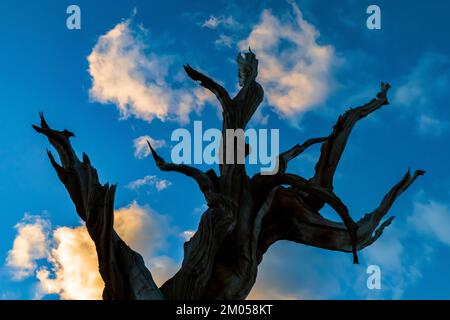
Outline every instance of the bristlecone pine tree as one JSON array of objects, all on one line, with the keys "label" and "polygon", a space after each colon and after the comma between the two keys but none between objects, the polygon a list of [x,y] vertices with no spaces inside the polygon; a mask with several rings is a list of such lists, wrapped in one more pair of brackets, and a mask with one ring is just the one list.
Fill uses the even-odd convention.
[{"label": "bristlecone pine tree", "polygon": [[[382,82],[380,91],[373,100],[359,107],[348,110],[339,117],[329,136],[310,139],[280,154],[278,158],[279,169],[277,174],[247,176],[245,164],[220,164],[218,174],[212,169],[205,172],[191,166],[167,162],[148,144],[159,170],[179,172],[195,180],[204,196],[208,207],[201,217],[197,232],[184,246],[184,259],[180,270],[160,287],[156,285],[140,254],[128,247],[115,231],[113,225],[115,185],[100,184],[96,170],[85,153],[79,160],[69,140],[74,134],[67,130],[59,131],[50,128],[42,114],[40,126],[33,126],[36,131],[45,135],[59,154],[61,165],[56,162],[52,154],[48,151],[50,161],[68,192],[96,247],[100,272],[105,284],[103,299],[246,299],[256,279],[258,266],[271,245],[280,240],[287,240],[324,249],[352,253],[354,263],[358,263],[357,252],[375,242],[392,221],[392,217],[381,223],[382,219],[400,194],[408,188],[423,171],[408,172],[383,198],[379,207],[356,222],[351,217],[346,206],[333,191],[333,177],[351,131],[357,122],[388,103],[387,92],[391,86]],[[226,129],[244,129],[263,100],[264,88],[256,81],[258,61],[252,51],[237,56],[240,92],[232,99],[226,89],[207,76],[186,65],[184,69],[189,77],[214,94],[220,103],[223,114],[223,135]],[[288,163],[310,146],[322,143],[320,154],[313,177],[308,179],[286,172]],[[319,211],[327,204],[336,212],[343,222],[334,222],[322,216]],[[223,155],[228,151],[224,145]]]}]

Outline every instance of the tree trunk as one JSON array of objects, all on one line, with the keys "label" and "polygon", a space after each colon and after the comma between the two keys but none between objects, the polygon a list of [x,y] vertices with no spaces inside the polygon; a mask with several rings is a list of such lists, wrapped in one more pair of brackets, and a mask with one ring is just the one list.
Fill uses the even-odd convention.
[{"label": "tree trunk", "polygon": [[[237,158],[242,146],[226,143],[226,129],[244,129],[262,101],[264,93],[262,88],[256,80],[258,61],[252,51],[238,56],[240,92],[232,99],[226,90],[210,78],[186,65],[185,70],[188,76],[213,93],[221,104],[223,113],[222,142],[221,156],[225,160],[232,151],[234,159],[233,163],[224,162],[219,167],[219,176],[212,169],[206,172],[183,164],[168,163],[149,145],[154,159],[160,170],[178,172],[195,179],[205,198],[208,208],[201,217],[197,232],[184,246],[184,259],[180,270],[159,288],[155,284],[140,255],[129,248],[114,231],[113,224],[115,186],[101,185],[96,172],[85,153],[82,162],[77,158],[69,140],[73,134],[67,130],[59,131],[50,128],[41,113],[41,126],[32,126],[40,133],[46,135],[59,154],[62,165],[57,164],[52,155],[48,152],[52,164],[74,203],[78,214],[86,223],[88,231],[96,246],[101,275],[105,283],[103,299],[246,299],[256,280],[258,266],[269,247],[278,240],[287,240],[324,249],[353,253],[353,263],[358,263],[357,252],[376,241],[392,221],[393,217],[380,224],[397,197],[410,186],[417,177],[425,172],[418,169],[412,176],[409,172],[386,195],[377,209],[356,222],[351,217],[346,206],[333,191],[333,177],[353,127],[360,120],[388,103],[387,95],[390,85],[382,83],[377,97],[363,106],[349,110],[339,117],[330,136],[310,139],[303,144],[299,144],[278,156],[278,172],[273,175],[257,174],[250,178],[246,172],[245,164],[240,164]],[[316,143],[322,143],[321,154],[315,168],[314,176],[308,180],[293,174],[286,173],[288,162]],[[337,212],[343,222],[329,221],[318,212],[326,203]]]}]

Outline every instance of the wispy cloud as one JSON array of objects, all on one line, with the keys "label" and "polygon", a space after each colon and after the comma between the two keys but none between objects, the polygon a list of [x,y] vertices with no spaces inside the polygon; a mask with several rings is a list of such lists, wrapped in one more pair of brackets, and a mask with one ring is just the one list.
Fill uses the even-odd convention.
[{"label": "wispy cloud", "polygon": [[218,38],[215,41],[216,46],[223,46],[229,48],[231,48],[234,42],[232,38],[231,37],[224,34],[220,34]]},{"label": "wispy cloud", "polygon": [[419,133],[423,134],[427,134],[437,136],[441,135],[444,132],[448,129],[449,125],[449,123],[436,117],[434,117],[430,115],[425,114],[421,114],[417,119],[418,123],[418,129]]},{"label": "wispy cloud", "polygon": [[148,175],[141,179],[138,179],[131,182],[127,185],[127,188],[134,190],[138,189],[144,186],[151,186],[156,187],[157,191],[161,191],[167,188],[171,185],[170,181],[164,179],[160,179],[156,176],[152,175]]},{"label": "wispy cloud", "polygon": [[449,231],[450,225],[450,206],[433,200],[429,200],[422,202],[417,200],[414,204],[414,211],[412,216],[408,220],[419,232],[428,236],[446,245],[450,245],[450,235]]},{"label": "wispy cloud", "polygon": [[180,235],[185,241],[189,241],[194,235],[196,231],[192,230],[187,230],[183,231]]},{"label": "wispy cloud", "polygon": [[134,150],[134,156],[138,159],[142,159],[146,157],[150,154],[150,149],[147,142],[148,141],[154,149],[157,149],[165,146],[166,144],[165,140],[161,140],[155,139],[149,136],[149,135],[145,135],[137,138],[133,140]]},{"label": "wispy cloud", "polygon": [[[373,244],[359,252],[361,265],[353,265],[348,254],[334,252],[287,242],[276,243],[266,254],[260,266],[256,283],[249,298],[258,299],[284,299],[288,298],[301,299],[330,299],[339,298],[344,292],[347,297],[359,299],[402,299],[424,275],[422,273],[426,265],[431,264],[436,257],[434,248],[438,242],[445,246],[450,246],[450,237],[447,230],[450,225],[450,204],[426,199],[423,195],[419,194],[414,202],[413,209],[406,217],[398,217],[393,225]],[[371,290],[366,287],[368,276],[366,269],[368,265],[378,265],[381,271],[381,290]],[[426,298],[426,292],[421,297]]]},{"label": "wispy cloud", "polygon": [[[278,243],[266,253],[259,269],[257,281],[248,299],[337,299],[344,293],[350,297],[360,299],[401,299],[404,295],[406,290],[412,286],[422,277],[421,270],[425,264],[429,262],[433,251],[428,243],[420,243],[414,247],[410,247],[411,237],[418,236],[411,228],[401,229],[392,226],[389,231],[380,238],[372,245],[360,252],[361,265],[353,265],[347,253],[331,252],[325,250],[287,242]],[[376,265],[380,267],[382,288],[378,290],[369,290],[366,285],[368,276],[366,269],[368,265]]]},{"label": "wispy cloud", "polygon": [[293,18],[279,18],[273,15],[270,10],[264,10],[261,15],[260,20],[252,29],[249,35],[246,39],[239,42],[239,48],[244,51],[250,46],[257,55],[260,61],[259,68],[259,80],[264,87],[269,104],[277,110],[281,115],[286,116],[298,115],[312,108],[325,101],[331,90],[333,82],[332,70],[336,60],[334,49],[331,45],[323,45],[318,43],[319,33],[314,26],[305,20],[298,6],[292,1]]},{"label": "wispy cloud", "polygon": [[[380,267],[381,272],[382,286],[382,290],[361,290],[361,298],[376,299],[385,298],[392,299],[401,299],[407,289],[413,285],[416,281],[422,277],[421,269],[428,260],[432,252],[429,246],[425,243],[421,243],[415,248],[410,248],[411,237],[416,234],[409,228],[404,228],[400,229],[396,226],[392,226],[389,231],[380,238],[372,245],[363,250],[363,255],[364,259],[368,265],[376,265]],[[365,284],[367,278],[367,274],[360,274],[359,284]]]},{"label": "wispy cloud", "polygon": [[169,67],[172,63],[172,58],[153,52],[149,52],[148,47],[144,42],[145,32],[142,27],[133,29],[131,20],[127,20],[118,24],[104,35],[100,36],[91,53],[88,57],[89,67],[88,71],[92,78],[92,86],[90,90],[90,96],[93,101],[104,103],[110,103],[115,104],[123,118],[131,116],[151,122],[155,117],[163,121],[174,120],[184,123],[189,121],[189,113],[196,108],[201,108],[205,102],[203,94],[198,91],[186,87],[174,88],[171,85],[172,76],[169,71]]},{"label": "wispy cloud", "polygon": [[212,29],[217,29],[218,27],[222,27],[228,29],[237,29],[241,27],[240,23],[239,23],[231,16],[221,16],[217,17],[213,15],[212,15],[200,25],[203,26],[201,27]]},{"label": "wispy cloud", "polygon": [[446,103],[450,97],[448,89],[450,85],[450,59],[445,55],[430,52],[424,54],[412,68],[410,72],[406,76],[401,79],[401,84],[395,92],[393,102],[404,107],[404,109],[415,117],[418,125],[417,129],[419,133],[430,135],[440,135],[448,129],[450,124],[439,115],[440,105]]}]

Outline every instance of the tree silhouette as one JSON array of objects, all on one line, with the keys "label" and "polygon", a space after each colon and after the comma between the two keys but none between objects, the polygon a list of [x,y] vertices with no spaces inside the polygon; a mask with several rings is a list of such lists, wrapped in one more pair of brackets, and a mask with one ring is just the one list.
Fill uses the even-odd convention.
[{"label": "tree silhouette", "polygon": [[[160,287],[156,285],[140,254],[129,248],[114,230],[113,224],[115,185],[100,184],[96,170],[85,153],[79,161],[69,140],[74,134],[68,130],[60,131],[51,129],[41,113],[41,126],[32,125],[36,131],[45,135],[59,154],[61,165],[56,162],[52,154],[48,151],[50,161],[68,192],[96,247],[100,273],[105,283],[103,299],[246,299],[256,279],[258,266],[271,245],[280,240],[287,240],[324,249],[353,253],[353,263],[358,263],[357,252],[375,242],[392,221],[392,217],[381,223],[382,219],[400,194],[408,188],[423,171],[408,172],[385,196],[378,207],[358,221],[352,219],[346,206],[333,191],[333,177],[351,131],[357,122],[388,103],[387,93],[391,85],[383,82],[376,98],[359,107],[350,109],[339,117],[328,137],[310,139],[280,154],[278,158],[279,168],[278,173],[271,175],[257,174],[250,178],[246,173],[245,164],[220,164],[218,174],[212,169],[205,172],[191,166],[166,162],[149,144],[153,158],[160,170],[178,172],[195,180],[204,196],[208,207],[201,217],[198,228],[194,236],[184,244],[184,259],[180,270]],[[250,51],[237,57],[241,90],[232,99],[226,89],[205,75],[187,65],[184,67],[188,76],[213,93],[221,104],[223,116],[222,140],[226,129],[244,129],[262,101],[264,92],[260,84],[256,81],[258,62],[254,53]],[[316,164],[313,177],[308,179],[286,172],[288,163],[310,146],[322,143],[320,156]],[[318,212],[327,204],[336,212],[343,222],[330,221]],[[227,145],[223,144],[223,154],[235,150],[227,150]]]}]

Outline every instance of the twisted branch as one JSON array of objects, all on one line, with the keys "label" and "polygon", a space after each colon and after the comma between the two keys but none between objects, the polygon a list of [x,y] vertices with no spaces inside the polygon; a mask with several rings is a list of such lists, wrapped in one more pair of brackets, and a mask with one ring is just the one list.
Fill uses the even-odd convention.
[{"label": "twisted branch", "polygon": [[298,144],[293,147],[290,149],[280,154],[278,158],[279,164],[279,168],[278,173],[282,173],[286,172],[288,162],[292,160],[304,152],[306,149],[315,144],[324,142],[328,140],[328,137],[323,137],[319,138],[313,138],[309,139],[302,144]]},{"label": "twisted branch", "polygon": [[[311,211],[307,204],[298,194],[297,190],[293,189],[280,188],[276,196],[276,201],[266,219],[263,223],[262,231],[260,235],[258,249],[261,255],[267,250],[270,245],[279,240],[288,240],[312,246],[334,251],[353,252],[353,242],[345,224],[332,221],[315,212]],[[380,225],[381,220],[387,213],[396,200],[415,180],[419,176],[424,174],[423,170],[418,170],[411,176],[409,170],[406,174],[385,196],[378,207],[372,212],[366,215],[357,222],[356,249],[361,250],[375,242],[381,235],[386,227],[390,225],[394,218],[392,216]]]},{"label": "twisted branch", "polygon": [[[333,128],[333,132],[329,136],[327,141],[322,145],[320,157],[315,167],[315,173],[311,180],[313,184],[327,188],[333,189],[333,182],[334,174],[342,154],[344,150],[349,136],[355,124],[360,120],[385,105],[389,104],[387,96],[387,93],[391,86],[387,83],[381,83],[381,89],[376,98],[364,105],[357,108],[352,108],[339,117]],[[320,202],[317,207],[317,209],[321,207]]]},{"label": "twisted branch", "polygon": [[83,153],[83,162],[79,160],[74,151],[69,139],[75,135],[68,130],[59,131],[51,129],[47,123],[42,113],[40,113],[41,125],[32,125],[36,131],[46,136],[51,144],[58,152],[62,165],[58,164],[50,151],[47,151],[49,158],[61,181],[65,186],[76,208],[77,213],[86,224],[88,232],[95,244],[99,263],[99,270],[105,284],[103,299],[163,299],[164,297],[156,285],[141,256],[126,245],[113,229],[114,217],[114,196],[117,185],[102,185],[99,181],[96,169],[92,167],[87,155]]}]

